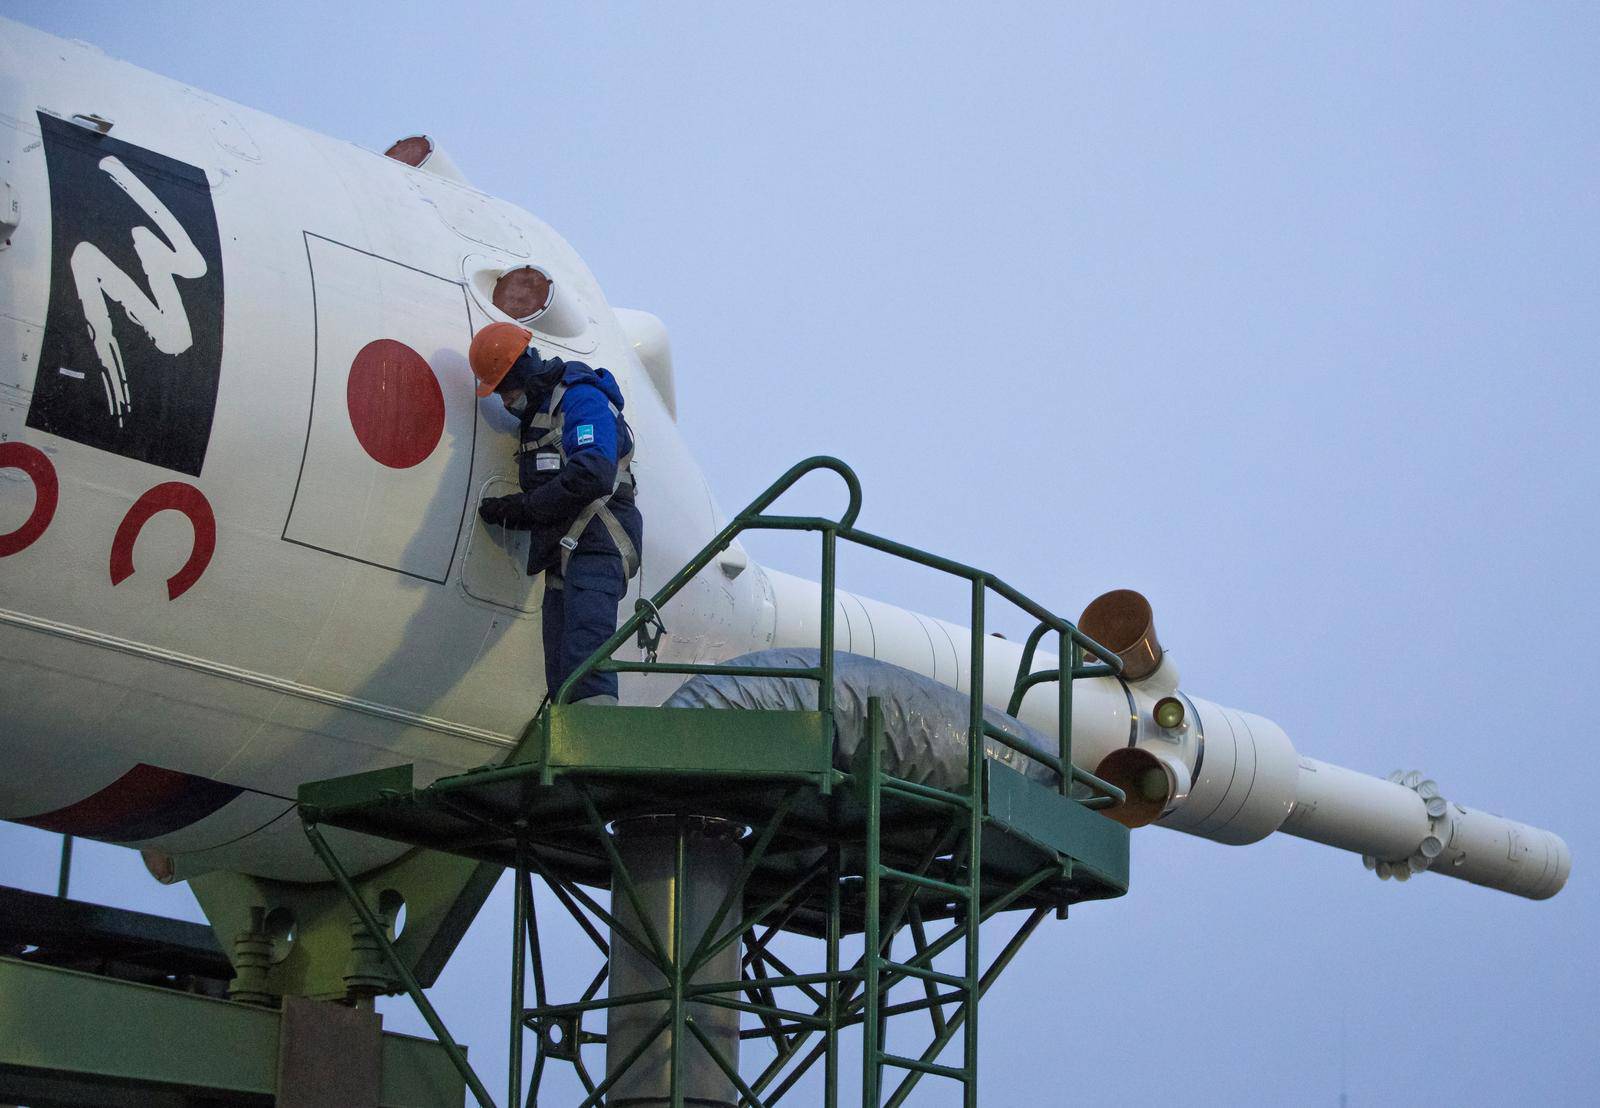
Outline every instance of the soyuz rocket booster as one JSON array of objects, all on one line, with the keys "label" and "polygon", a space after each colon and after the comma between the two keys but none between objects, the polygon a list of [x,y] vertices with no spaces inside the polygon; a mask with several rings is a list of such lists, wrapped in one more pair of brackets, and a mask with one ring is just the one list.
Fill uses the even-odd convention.
[{"label": "soyuz rocket booster", "polygon": [[[610,368],[622,383],[647,476],[639,502],[649,522],[637,595],[648,595],[724,525],[678,426],[669,343],[658,319],[612,306],[575,249],[532,214],[472,189],[430,138],[407,136],[380,157],[10,22],[0,20],[0,384],[0,754],[23,771],[0,778],[0,818],[143,848],[168,880],[221,869],[297,882],[324,876],[287,813],[301,782],[408,762],[422,782],[505,758],[540,695],[542,588],[523,573],[524,552],[470,509],[483,493],[515,488],[515,422],[475,398],[463,351],[485,320],[526,323],[542,347]],[[1113,817],[1243,845],[1278,830],[1356,852],[1383,878],[1431,870],[1535,899],[1560,891],[1571,861],[1556,835],[1451,803],[1418,774],[1384,781],[1301,756],[1274,722],[1189,695],[1157,642],[1145,599],[1119,591],[1089,606],[1082,629],[1124,658],[1123,677],[1077,680],[1072,699],[1073,762],[1127,789]],[[662,660],[702,663],[771,647],[819,645],[819,586],[757,566],[736,542],[675,604]],[[835,644],[970,692],[968,629],[839,592]],[[985,637],[984,701],[1006,708],[1021,645]],[[1020,704],[1023,721],[1053,733],[1058,697],[1042,686]],[[373,840],[351,848],[351,865],[381,866],[401,848]],[[656,703],[672,691],[646,678],[623,689],[630,703]]]},{"label": "soyuz rocket booster", "polygon": [[[1128,802],[1106,813],[1133,827],[1155,824],[1233,845],[1253,844],[1277,830],[1358,854],[1380,878],[1403,881],[1420,872],[1438,873],[1532,899],[1547,899],[1562,890],[1571,867],[1569,846],[1554,833],[1455,803],[1441,795],[1435,783],[1413,772],[1382,779],[1300,755],[1281,727],[1264,717],[1213,703],[1182,690],[1177,669],[1156,638],[1150,606],[1143,595],[1122,589],[1097,598],[1082,614],[1080,630],[1120,654],[1123,676],[1081,679],[1074,683],[1072,706],[1073,763],[1125,789]],[[879,658],[970,691],[969,630],[840,591],[835,623],[837,647]],[[770,571],[779,616],[777,645],[816,645],[819,586]],[[984,701],[1005,708],[1022,653],[1022,645],[991,636],[984,642]],[[1053,686],[1040,686],[1023,699],[1019,719],[1050,734],[1057,728],[1057,697]],[[1039,652],[1033,669],[1056,669],[1057,659]]]}]

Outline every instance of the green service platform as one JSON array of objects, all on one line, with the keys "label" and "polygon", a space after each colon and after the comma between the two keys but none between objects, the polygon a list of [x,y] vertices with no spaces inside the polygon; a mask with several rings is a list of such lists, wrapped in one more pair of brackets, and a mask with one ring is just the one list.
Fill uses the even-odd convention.
[{"label": "green service platform", "polygon": [[[1071,766],[1072,679],[1120,672],[1115,655],[991,574],[858,530],[860,490],[854,474],[835,458],[813,458],[793,468],[729,524],[601,647],[534,718],[508,763],[416,786],[409,765],[305,785],[298,798],[307,836],[482,1106],[494,1104],[387,935],[388,921],[348,874],[321,828],[337,827],[512,870],[515,881],[507,1104],[538,1104],[542,1074],[551,1062],[572,1065],[587,1094],[581,1105],[775,1105],[820,1061],[823,1104],[841,1104],[842,1036],[859,1036],[861,1104],[900,1105],[926,1076],[955,1082],[964,1106],[977,1104],[978,1001],[1042,921],[1074,904],[1123,895],[1128,885],[1128,830],[1096,810],[1122,803],[1122,791]],[[1033,686],[1055,683],[1060,724],[1056,753],[1039,753],[984,722],[981,701],[971,703],[966,785],[945,789],[884,773],[882,707],[869,703],[867,739],[848,768],[834,765],[833,656],[835,549],[843,539],[966,579],[971,586],[970,688],[983,688],[985,601],[992,592],[1038,620],[1013,683],[1012,715]],[[663,613],[676,593],[744,530],[814,530],[822,545],[821,653],[814,670],[670,664],[654,659]],[[567,702],[578,679],[596,670],[806,677],[819,685],[816,711],[751,711],[586,706]],[[532,879],[542,880],[593,943],[597,968],[586,990],[567,999],[548,995]],[[845,479],[851,503],[838,520],[768,514],[769,506],[802,476],[825,468]],[[1060,787],[1049,787],[983,755],[985,740],[1004,744],[1054,769]],[[1020,920],[986,963],[980,957],[980,924],[1006,912]],[[1035,648],[1053,634],[1067,673],[1032,670]],[[900,1045],[913,1015],[925,1026],[916,1049],[890,1049],[891,1019]],[[643,662],[613,661],[612,654],[635,634],[647,649]],[[766,1041],[760,1067],[740,1066],[738,1043]],[[524,1072],[524,1034],[534,1035],[531,1074]],[[712,880],[712,857],[731,859]]]},{"label": "green service platform", "polygon": [[461,1105],[466,1091],[462,1077],[439,1043],[381,1031],[381,1020],[369,1005],[344,1006],[288,996],[278,1008],[221,999],[233,970],[209,927],[17,889],[0,890],[0,1010],[0,1104],[110,1108],[263,1108],[338,1104],[342,1108],[436,1108]]}]

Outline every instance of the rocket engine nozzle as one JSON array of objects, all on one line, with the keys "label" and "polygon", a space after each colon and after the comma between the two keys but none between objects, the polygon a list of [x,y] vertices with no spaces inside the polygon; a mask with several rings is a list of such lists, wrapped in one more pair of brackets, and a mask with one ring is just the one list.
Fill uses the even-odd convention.
[{"label": "rocket engine nozzle", "polygon": [[1570,850],[1559,835],[1446,801],[1421,774],[1394,774],[1387,781],[1301,756],[1282,729],[1271,720],[1178,693],[1178,673],[1157,638],[1151,603],[1137,591],[1122,589],[1102,594],[1085,608],[1078,628],[1117,654],[1123,664],[1122,691],[1135,724],[1125,741],[1113,721],[1097,741],[1082,744],[1100,756],[1094,773],[1125,791],[1127,801],[1101,814],[1133,829],[1155,823],[1226,843],[1244,845],[1277,831],[1355,852],[1381,877],[1403,880],[1419,872],[1432,872],[1537,900],[1559,893],[1571,869]]},{"label": "rocket engine nozzle", "polygon": [[1164,653],[1155,633],[1152,605],[1142,594],[1129,588],[1108,591],[1089,603],[1080,617],[1078,627],[1084,634],[1114,651],[1122,662],[1124,679],[1138,681],[1150,676],[1160,668]]},{"label": "rocket engine nozzle", "polygon": [[1104,810],[1102,814],[1130,828],[1148,826],[1183,801],[1192,786],[1190,772],[1181,760],[1163,755],[1143,747],[1125,747],[1111,752],[1102,759],[1095,770],[1096,775],[1123,790],[1127,799],[1121,804]]}]

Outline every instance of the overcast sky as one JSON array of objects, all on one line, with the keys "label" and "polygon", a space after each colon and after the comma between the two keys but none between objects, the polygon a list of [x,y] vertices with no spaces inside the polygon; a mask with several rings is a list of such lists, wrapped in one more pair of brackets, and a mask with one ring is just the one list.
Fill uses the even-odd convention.
[{"label": "overcast sky", "polygon": [[[546,219],[584,255],[613,303],[656,311],[673,333],[681,424],[725,507],[737,507],[800,456],[834,452],[858,467],[867,492],[864,527],[988,566],[1069,614],[1111,586],[1145,591],[1190,691],[1277,720],[1303,753],[1367,772],[1424,769],[1450,798],[1557,830],[1573,846],[1573,878],[1557,899],[1537,904],[1437,877],[1381,884],[1353,857],[1287,837],[1234,849],[1155,829],[1136,833],[1132,892],[1043,927],[983,1009],[983,1089],[987,1103],[1331,1104],[1444,1104],[1578,1103],[1599,1083],[1593,789],[1600,290],[1600,11],[1589,5],[1171,5],[613,5],[187,4],[4,0],[0,12],[255,108],[375,150],[418,130],[437,136],[472,182]],[[493,1073],[503,1057],[505,895],[495,898],[437,990],[446,1019]],[[158,889],[126,850],[81,846],[75,895],[199,918],[186,889]],[[866,560],[846,563],[845,587],[960,621],[966,610],[948,589]],[[53,889],[55,837],[7,825],[0,832],[0,882]],[[755,556],[810,574],[799,552],[751,543]],[[389,1026],[420,1026],[396,1003]]]}]

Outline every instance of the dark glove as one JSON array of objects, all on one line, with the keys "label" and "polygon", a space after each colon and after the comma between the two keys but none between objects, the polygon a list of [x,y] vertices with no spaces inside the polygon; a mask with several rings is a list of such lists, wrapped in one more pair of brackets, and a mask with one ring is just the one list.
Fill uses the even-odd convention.
[{"label": "dark glove", "polygon": [[510,512],[509,497],[488,497],[481,501],[478,508],[478,513],[484,522],[491,525],[504,525]]}]

